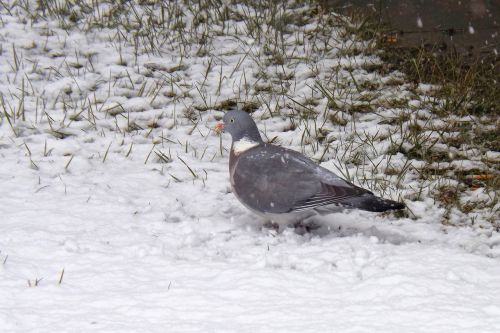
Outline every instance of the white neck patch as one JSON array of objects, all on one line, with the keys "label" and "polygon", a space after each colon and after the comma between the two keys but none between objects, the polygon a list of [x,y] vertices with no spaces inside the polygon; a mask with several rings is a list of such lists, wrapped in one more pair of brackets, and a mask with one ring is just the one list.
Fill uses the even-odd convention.
[{"label": "white neck patch", "polygon": [[245,137],[243,137],[243,138],[233,143],[233,150],[236,155],[238,155],[258,145],[259,145],[259,143],[255,141],[253,141]]}]

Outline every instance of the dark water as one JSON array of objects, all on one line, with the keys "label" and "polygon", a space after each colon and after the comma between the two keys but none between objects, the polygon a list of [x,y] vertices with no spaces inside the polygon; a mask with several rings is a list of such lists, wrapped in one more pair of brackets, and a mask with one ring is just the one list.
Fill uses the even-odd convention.
[{"label": "dark water", "polygon": [[493,54],[498,55],[500,51],[500,0],[439,0],[435,1],[413,0],[323,0],[322,4],[332,8],[343,10],[362,9],[376,13],[382,21],[389,24],[393,30],[398,43],[406,44],[439,43],[448,49],[456,49],[461,52],[465,52],[482,55]]}]

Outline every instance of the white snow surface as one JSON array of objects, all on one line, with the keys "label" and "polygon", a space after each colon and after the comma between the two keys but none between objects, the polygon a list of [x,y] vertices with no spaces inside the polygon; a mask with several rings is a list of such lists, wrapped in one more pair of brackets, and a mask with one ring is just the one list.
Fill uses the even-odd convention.
[{"label": "white snow surface", "polygon": [[[212,104],[233,96],[243,76],[252,81],[255,67],[244,53],[259,47],[250,37],[231,38],[218,35],[213,42],[218,63],[203,84],[208,58],[193,56],[181,60],[186,67],[180,75],[173,72],[176,84],[163,89],[157,96],[136,93],[146,81],[146,92],[158,78],[144,67],[149,62],[168,69],[179,64],[175,47],[165,47],[163,56],[141,55],[134,61],[134,47],[125,43],[120,51],[110,42],[108,30],[62,32],[53,21],[31,24],[1,10],[0,90],[8,111],[18,108],[19,85],[25,85],[25,121],[20,118],[11,125],[3,114],[0,123],[0,332],[500,332],[500,235],[493,230],[469,227],[463,214],[452,212],[452,218],[466,226],[445,226],[438,221],[444,210],[430,198],[406,202],[415,216],[409,219],[358,211],[348,211],[319,218],[320,228],[301,236],[290,227],[277,232],[262,227],[263,221],[246,210],[230,192],[228,176],[229,136],[217,137],[212,130],[221,112],[212,109],[196,113],[197,125],[183,115],[185,106],[202,105],[204,92]],[[286,118],[268,118],[262,108],[255,113],[259,126],[269,137],[278,136],[280,143],[300,151],[301,127],[285,133]],[[311,94],[306,66],[302,65],[294,92],[297,99]],[[344,61],[333,53],[318,56],[318,68],[327,69],[329,61]],[[74,57],[75,53],[94,52],[92,65]],[[179,97],[186,86],[192,96],[179,100],[164,93],[174,90]],[[368,117],[357,124],[358,129],[373,127],[378,122]],[[76,61],[84,62],[84,69],[72,69],[64,64]],[[63,109],[74,115],[81,110],[80,120],[68,120]],[[96,103],[94,117],[84,103]],[[317,26],[313,21],[302,29],[311,31]],[[118,65],[120,52],[129,65]],[[17,48],[18,71],[15,66],[13,45]],[[169,160],[166,164],[157,156],[160,151]],[[225,78],[219,88],[220,70]],[[132,121],[138,128],[126,130]],[[331,161],[322,164],[333,171]],[[43,73],[55,69],[49,78]],[[404,184],[414,184],[410,177]],[[53,34],[42,34],[49,28]]]}]

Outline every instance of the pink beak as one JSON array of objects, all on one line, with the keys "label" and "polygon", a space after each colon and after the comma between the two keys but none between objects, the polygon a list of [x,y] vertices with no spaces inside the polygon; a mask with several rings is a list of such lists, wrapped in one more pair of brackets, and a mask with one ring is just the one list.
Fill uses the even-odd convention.
[{"label": "pink beak", "polygon": [[220,122],[216,124],[215,126],[215,130],[218,134],[219,133],[223,132],[224,128],[224,123],[222,122]]}]

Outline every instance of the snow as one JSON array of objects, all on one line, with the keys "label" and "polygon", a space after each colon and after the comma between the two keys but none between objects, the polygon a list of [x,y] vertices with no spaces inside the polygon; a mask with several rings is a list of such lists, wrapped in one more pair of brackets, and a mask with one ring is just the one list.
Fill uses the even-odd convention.
[{"label": "snow", "polygon": [[[244,85],[255,88],[262,70],[274,78],[272,73],[297,72],[290,92],[297,101],[315,95],[313,75],[325,76],[327,68],[371,61],[365,57],[340,57],[335,49],[317,56],[318,67],[302,63],[279,66],[259,64],[260,42],[246,35],[236,38],[215,33],[210,43],[214,56],[196,56],[198,44],[182,58],[179,54],[179,43],[173,36],[160,55],[141,50],[137,56],[131,43],[117,43],[111,29],[94,30],[72,29],[68,34],[54,21],[22,22],[23,12],[1,10],[0,92],[4,102],[0,110],[0,304],[1,332],[325,332],[500,332],[500,234],[484,223],[489,211],[468,215],[452,210],[450,219],[463,228],[440,223],[447,211],[430,197],[410,200],[421,184],[415,174],[407,174],[398,188],[393,181],[387,193],[402,192],[411,213],[407,218],[351,210],[319,218],[320,228],[301,236],[290,227],[278,232],[262,227],[263,221],[245,209],[230,192],[228,172],[229,135],[217,137],[212,129],[223,113],[214,106],[235,97],[245,102],[255,101]],[[285,133],[290,121],[284,114],[298,112],[278,98],[264,93],[254,98],[283,109],[283,115],[272,116],[265,103],[253,114],[265,137],[310,155],[323,154],[323,147],[301,144],[305,132],[314,130],[313,120],[305,120]],[[376,134],[380,119],[369,113],[346,126],[329,127],[328,137],[335,139],[323,165],[337,172],[338,158],[351,152],[343,144],[355,131]],[[293,54],[313,54],[312,49],[323,42],[301,38],[306,45],[286,50]],[[312,20],[294,32],[302,37],[318,29],[318,23]],[[5,114],[18,110],[24,84],[24,115],[10,121]],[[480,168],[480,161],[460,160],[451,163],[458,168]],[[381,141],[371,153],[382,163],[387,145]],[[398,153],[386,166],[406,167],[403,155]],[[488,195],[480,190],[470,194],[471,200],[487,200]],[[343,171],[353,176],[358,169],[348,164]],[[237,11],[248,14],[248,7],[235,4]],[[323,110],[326,100],[320,100],[316,110]],[[105,15],[107,4],[95,15]],[[194,111],[199,106],[209,106],[206,111]],[[70,63],[82,63],[82,68],[71,67]],[[14,48],[19,68],[15,71]],[[213,70],[205,76],[211,60]],[[241,21],[233,26],[243,30]]]},{"label": "snow", "polygon": [[419,17],[417,17],[417,27],[422,28],[423,28],[423,24],[421,18]]}]

